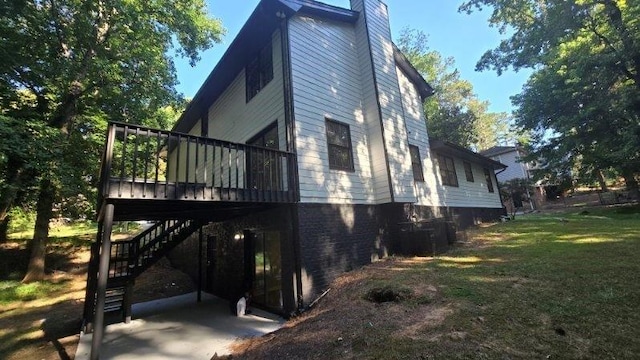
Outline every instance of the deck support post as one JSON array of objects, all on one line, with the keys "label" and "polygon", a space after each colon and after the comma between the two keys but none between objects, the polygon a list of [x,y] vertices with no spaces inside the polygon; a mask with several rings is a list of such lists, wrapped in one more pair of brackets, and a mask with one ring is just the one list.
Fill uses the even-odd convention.
[{"label": "deck support post", "polygon": [[198,273],[197,296],[197,302],[201,302],[202,294],[202,279],[203,259],[202,260],[203,253],[202,255],[203,246],[202,241],[203,243],[203,230],[202,225],[199,229],[199,233],[198,256]]},{"label": "deck support post", "polygon": [[125,288],[125,292],[123,298],[123,315],[125,323],[130,323],[132,318],[132,303],[134,280],[128,280]]},{"label": "deck support post", "polygon": [[90,359],[95,360],[99,359],[100,349],[104,333],[104,312],[106,297],[106,290],[108,277],[111,246],[111,237],[114,212],[114,205],[109,203],[105,205],[103,221],[103,227],[97,285],[97,297],[95,310],[94,325],[91,348]]}]

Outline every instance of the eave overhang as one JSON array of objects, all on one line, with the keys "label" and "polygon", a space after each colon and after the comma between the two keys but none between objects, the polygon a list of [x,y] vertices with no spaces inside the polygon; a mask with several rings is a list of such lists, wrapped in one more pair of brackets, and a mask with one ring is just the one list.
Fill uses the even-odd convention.
[{"label": "eave overhang", "polygon": [[433,95],[435,91],[415,68],[397,46],[393,43],[394,57],[395,61],[398,67],[405,73],[417,88],[423,102],[429,97]]}]

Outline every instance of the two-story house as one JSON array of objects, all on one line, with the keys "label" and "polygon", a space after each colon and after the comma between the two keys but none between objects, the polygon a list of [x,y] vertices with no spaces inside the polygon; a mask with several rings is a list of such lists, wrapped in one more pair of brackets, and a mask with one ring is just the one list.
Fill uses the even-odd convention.
[{"label": "two-story house", "polygon": [[[507,166],[506,168],[496,172],[497,181],[503,183],[516,179],[520,179],[532,182],[533,172],[540,169],[535,163],[520,160],[526,155],[525,150],[519,145],[515,146],[495,146],[479,152],[483,155],[501,163]],[[541,180],[531,184],[531,189],[526,188],[526,193],[522,194],[525,199],[522,206],[526,210],[533,210],[540,207],[545,201],[546,197],[546,193],[545,186],[542,185]],[[505,201],[507,207],[514,205],[509,202]]]},{"label": "two-story house", "polygon": [[[387,7],[381,0],[352,0],[350,10],[307,0],[262,0],[206,80],[172,131],[163,131],[125,124],[110,124],[102,175],[99,245],[95,246],[87,290],[86,321],[102,326],[103,310],[122,309],[128,317],[133,279],[160,256],[168,255],[174,264],[200,279],[203,287],[216,294],[230,297],[241,291],[252,291],[254,304],[286,315],[311,303],[337,275],[393,253],[396,236],[401,223],[439,218],[453,219],[462,227],[501,216],[503,212],[494,171],[505,165],[455,145],[429,138],[422,103],[434,91],[392,42]],[[139,219],[158,221],[153,227],[129,242],[110,242],[112,221]],[[102,247],[102,257],[98,262],[98,247]]]}]

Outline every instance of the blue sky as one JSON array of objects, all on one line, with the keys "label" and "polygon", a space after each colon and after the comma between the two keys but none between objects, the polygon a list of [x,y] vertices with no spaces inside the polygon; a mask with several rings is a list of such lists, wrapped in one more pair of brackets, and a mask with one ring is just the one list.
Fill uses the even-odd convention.
[{"label": "blue sky", "polygon": [[[486,50],[496,47],[503,36],[499,34],[497,29],[489,27],[487,20],[490,11],[476,12],[470,15],[456,12],[462,1],[444,0],[385,0],[389,8],[392,37],[397,39],[402,29],[407,27],[424,31],[429,37],[429,47],[447,57],[453,57],[462,77],[472,83],[479,98],[491,102],[490,111],[499,111],[511,112],[512,108],[509,96],[519,93],[530,72],[522,71],[518,73],[508,71],[499,76],[493,71],[475,72],[475,63]],[[186,61],[176,60],[179,84],[177,89],[187,97],[193,97],[209,73],[218,61],[259,2],[259,0],[208,0],[210,14],[222,20],[227,32],[222,43],[203,53],[201,61],[194,67],[189,66]],[[324,0],[323,2],[342,7],[349,8],[349,0]]]}]

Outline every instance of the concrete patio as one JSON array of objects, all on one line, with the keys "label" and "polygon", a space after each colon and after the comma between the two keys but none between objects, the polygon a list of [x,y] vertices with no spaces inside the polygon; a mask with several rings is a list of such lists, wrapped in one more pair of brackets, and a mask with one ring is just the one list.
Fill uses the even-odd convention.
[{"label": "concrete patio", "polygon": [[[133,320],[128,324],[120,323],[107,326],[103,341],[100,355],[100,359],[125,359],[129,360],[146,359],[181,359],[208,360],[215,355],[229,355],[229,346],[239,339],[261,336],[279,329],[284,323],[284,319],[273,314],[252,308],[252,314],[242,317],[236,317],[230,314],[228,302],[212,295],[202,293],[202,302],[196,303],[197,293],[184,295],[133,305]],[[92,334],[81,334],[75,360],[89,359]]]}]

